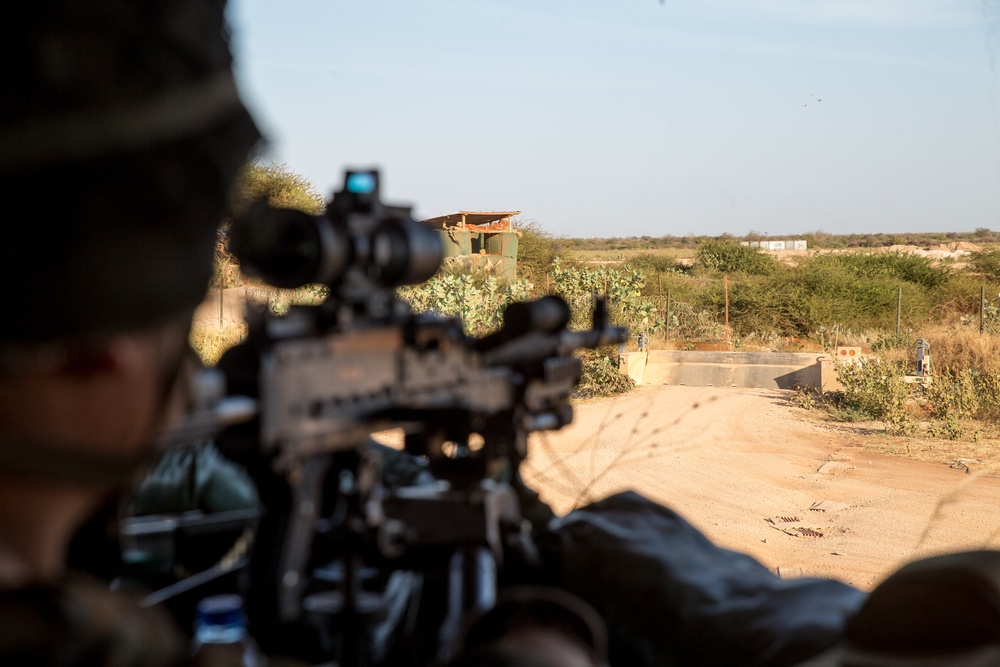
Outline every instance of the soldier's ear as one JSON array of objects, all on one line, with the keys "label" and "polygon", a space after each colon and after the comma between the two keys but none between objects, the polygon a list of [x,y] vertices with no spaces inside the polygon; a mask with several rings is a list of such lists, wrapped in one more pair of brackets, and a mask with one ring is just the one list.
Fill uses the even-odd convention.
[{"label": "soldier's ear", "polygon": [[71,375],[82,376],[111,373],[134,369],[140,362],[141,352],[140,345],[133,335],[123,334],[98,342],[72,347],[68,353],[62,371]]},{"label": "soldier's ear", "polygon": [[190,314],[151,329],[113,334],[94,341],[84,342],[67,346],[62,371],[78,375],[113,373],[133,375],[156,373],[164,367],[164,360],[174,360],[181,357],[183,351],[188,349],[187,339],[191,324]]}]

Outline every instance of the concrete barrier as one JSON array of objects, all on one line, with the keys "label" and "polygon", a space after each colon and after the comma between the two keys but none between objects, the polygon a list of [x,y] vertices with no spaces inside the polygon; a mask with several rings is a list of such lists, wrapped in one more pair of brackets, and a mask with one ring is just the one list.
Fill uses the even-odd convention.
[{"label": "concrete barrier", "polygon": [[677,385],[791,389],[797,387],[814,387],[825,391],[838,388],[831,358],[827,355],[808,353],[713,352],[695,351],[653,350],[649,352],[635,352],[622,355],[619,367],[639,384],[650,385]]}]

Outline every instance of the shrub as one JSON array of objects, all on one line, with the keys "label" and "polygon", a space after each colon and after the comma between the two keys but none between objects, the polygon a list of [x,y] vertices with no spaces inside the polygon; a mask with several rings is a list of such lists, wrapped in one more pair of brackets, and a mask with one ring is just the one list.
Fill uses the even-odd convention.
[{"label": "shrub", "polygon": [[990,249],[970,253],[967,260],[969,266],[974,272],[995,280],[1000,280],[1000,249]]},{"label": "shrub", "polygon": [[884,334],[879,335],[871,345],[872,352],[881,352],[901,350],[908,351],[915,350],[917,338],[913,332],[909,331],[901,331],[900,333]]},{"label": "shrub", "polygon": [[209,285],[209,289],[214,290],[225,288],[237,287],[243,284],[243,280],[238,261],[228,250],[228,226],[221,226],[217,232],[216,245],[214,253],[213,272]]},{"label": "shrub", "polygon": [[317,215],[325,209],[325,199],[307,178],[289,169],[286,165],[251,163],[244,167],[237,180],[234,197],[234,208],[238,211],[243,209],[252,201],[262,199],[273,207],[294,209]]},{"label": "shrub", "polygon": [[649,252],[643,252],[630,257],[626,262],[626,268],[639,270],[646,277],[655,276],[656,274],[671,273],[684,273],[689,272],[690,267],[678,263],[676,257],[665,253]]},{"label": "shrub", "polygon": [[[907,324],[924,321],[928,317],[933,303],[930,289],[922,284],[909,283],[900,275],[902,268],[893,263],[894,253],[880,255],[829,254],[816,256],[800,264],[794,272],[800,293],[792,305],[803,321],[812,323],[813,327],[837,322],[858,330],[887,330],[895,324],[898,287],[903,287],[902,302],[904,320]],[[937,284],[933,278],[925,277],[926,282]],[[916,268],[910,267],[910,275],[918,273]]]},{"label": "shrub", "polygon": [[[286,165],[249,163],[239,173],[232,198],[233,209],[238,212],[244,212],[251,202],[260,199],[277,208],[291,208],[313,214],[321,213],[325,207],[324,199],[308,179],[292,171]],[[230,221],[225,221],[219,228],[215,250],[213,278],[209,288],[234,287],[244,284],[238,261],[228,250]]]},{"label": "shrub", "polygon": [[755,248],[751,248],[731,241],[720,240],[705,242],[699,245],[696,252],[697,262],[709,270],[724,273],[744,273],[750,275],[770,275],[780,268],[777,260]]},{"label": "shrub", "polygon": [[440,315],[460,317],[467,333],[474,335],[483,335],[499,329],[503,321],[503,311],[511,302],[524,300],[529,297],[533,285],[523,279],[514,283],[505,283],[490,275],[485,276],[463,273],[434,277],[421,285],[401,287],[397,292],[416,312],[432,312]]},{"label": "shrub", "polygon": [[725,331],[724,327],[711,312],[697,307],[689,303],[675,301],[670,308],[670,338],[693,342],[700,341],[719,340],[723,338]]},{"label": "shrub", "polygon": [[[789,272],[767,276],[748,276],[741,280],[729,282],[728,304],[730,325],[735,337],[745,337],[753,333],[775,332],[782,336],[802,336],[814,328],[810,316],[799,307],[801,287],[789,279]],[[726,297],[724,284],[718,282],[703,290],[698,299],[699,305],[711,311],[717,320],[724,321],[726,306]]]},{"label": "shrub", "polygon": [[978,320],[980,304],[980,290],[985,287],[986,299],[993,299],[1000,291],[1000,283],[993,279],[984,281],[983,278],[964,271],[953,273],[949,280],[929,292],[933,304],[929,309],[929,320],[936,322],[948,322],[965,316],[978,326]]},{"label": "shrub", "polygon": [[517,229],[520,233],[517,251],[517,275],[536,284],[544,284],[545,275],[552,270],[554,262],[562,249],[561,244],[558,239],[543,229],[537,222],[518,222]]},{"label": "shrub", "polygon": [[848,259],[848,263],[859,276],[870,276],[883,275],[889,278],[916,284],[931,289],[944,283],[949,277],[949,270],[926,257],[907,253],[892,252],[888,253],[843,255],[841,257]]},{"label": "shrub", "polygon": [[932,382],[925,387],[925,395],[927,399],[927,405],[932,415],[937,418],[958,419],[969,418],[978,415],[981,405],[976,380],[978,373],[970,369],[958,372],[940,372],[935,375]]},{"label": "shrub", "polygon": [[994,371],[983,371],[978,374],[975,379],[977,394],[980,404],[978,418],[994,421],[1000,419],[1000,372]]},{"label": "shrub", "polygon": [[204,365],[209,366],[214,366],[226,351],[243,341],[247,337],[248,328],[245,323],[229,324],[221,328],[211,323],[200,321],[195,321],[189,334],[189,343],[191,347],[197,354]]},{"label": "shrub", "polygon": [[591,322],[591,315],[595,296],[607,293],[610,319],[614,325],[627,327],[634,333],[643,332],[654,333],[662,330],[665,321],[654,300],[643,296],[644,280],[641,272],[634,269],[603,266],[593,269],[571,266],[565,267],[558,261],[554,261],[552,273],[553,277],[552,291],[562,296],[568,302],[573,314],[572,325],[576,328],[588,328]]},{"label": "shrub", "polygon": [[616,359],[606,355],[598,354],[586,354],[583,359],[583,374],[580,382],[573,396],[579,398],[586,398],[616,395],[626,393],[635,387],[635,381],[630,377],[620,372]]},{"label": "shrub", "polygon": [[838,364],[838,377],[844,388],[844,407],[885,422],[887,431],[891,433],[901,433],[912,428],[906,407],[909,397],[909,386],[902,380],[903,370],[898,364],[878,358],[866,358],[857,362],[848,364]]}]

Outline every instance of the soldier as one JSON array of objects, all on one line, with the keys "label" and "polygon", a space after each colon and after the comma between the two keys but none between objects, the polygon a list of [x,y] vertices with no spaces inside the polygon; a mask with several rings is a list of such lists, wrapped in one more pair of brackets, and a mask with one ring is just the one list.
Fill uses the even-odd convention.
[{"label": "soldier", "polygon": [[[66,571],[65,551],[76,526],[145,461],[150,445],[185,403],[186,378],[190,370],[187,336],[193,310],[205,294],[217,226],[224,216],[229,188],[259,136],[233,85],[222,0],[56,0],[46,3],[19,3],[7,9],[0,46],[6,54],[0,102],[0,186],[7,212],[0,248],[6,315],[0,330],[0,664],[63,665],[171,665],[187,653],[179,634],[165,631],[171,622]],[[820,582],[800,586],[776,582],[760,565],[721,552],[668,509],[625,495],[582,510],[553,525],[547,543],[553,582],[591,601],[610,626],[613,657],[621,664],[689,664],[713,654],[734,663],[785,664],[828,647],[835,640],[845,613],[860,603],[860,593]],[[521,646],[548,639],[519,612],[492,616],[482,641],[509,653],[487,630],[514,626]],[[700,600],[707,600],[706,623],[681,624]],[[781,610],[811,608],[821,617],[813,624],[806,613],[783,625]],[[583,631],[566,650],[592,652],[597,645]],[[833,599],[817,608],[807,599],[809,586]],[[789,630],[815,626],[813,642],[800,641]],[[770,614],[742,601],[760,599],[762,590]],[[747,633],[733,632],[732,623],[744,623]],[[788,593],[796,593],[798,607],[787,604]],[[739,649],[749,636],[757,643]]]},{"label": "soldier", "polygon": [[187,337],[193,310],[206,293],[217,225],[223,219],[231,183],[260,136],[233,83],[223,0],[60,1],[18,4],[9,8],[2,27],[4,60],[0,106],[0,186],[6,213],[0,251],[6,314],[0,333],[0,664],[169,665],[186,652],[183,644],[163,628],[164,618],[143,611],[66,571],[65,549],[78,523],[133,473],[162,429],[184,404],[189,352]]}]

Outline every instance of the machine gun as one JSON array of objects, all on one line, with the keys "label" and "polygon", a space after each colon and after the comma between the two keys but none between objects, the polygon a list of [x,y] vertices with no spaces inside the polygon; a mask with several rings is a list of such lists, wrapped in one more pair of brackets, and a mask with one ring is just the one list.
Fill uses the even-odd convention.
[{"label": "machine gun", "polygon": [[[438,272],[444,252],[437,232],[413,220],[408,208],[382,204],[377,171],[351,171],[322,216],[256,205],[232,225],[231,246],[244,270],[281,289],[321,283],[330,293],[319,306],[293,306],[285,316],[262,316],[252,323],[248,340],[222,359],[230,394],[244,394],[256,402],[255,418],[220,435],[219,446],[246,465],[257,483],[265,510],[259,522],[244,589],[252,632],[266,651],[347,666],[394,664],[447,663],[469,617],[493,607],[499,582],[518,581],[517,570],[532,561],[532,544],[518,496],[527,497],[518,475],[530,432],[561,428],[573,419],[569,397],[582,372],[575,350],[617,344],[626,338],[626,330],[610,326],[604,301],[596,300],[591,330],[569,330],[570,308],[554,295],[508,306],[501,330],[481,338],[467,337],[459,319],[412,313],[395,288],[424,281]],[[419,469],[426,466],[418,485],[386,475],[370,434],[392,428],[404,431],[404,454],[383,450]]]}]

